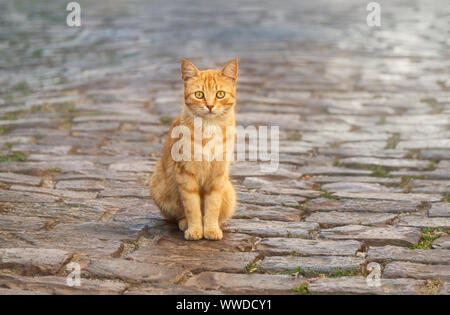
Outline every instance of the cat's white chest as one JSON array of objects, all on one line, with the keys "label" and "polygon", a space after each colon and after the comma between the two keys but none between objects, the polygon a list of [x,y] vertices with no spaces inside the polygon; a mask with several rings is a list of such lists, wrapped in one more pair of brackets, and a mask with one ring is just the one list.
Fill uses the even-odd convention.
[{"label": "cat's white chest", "polygon": [[210,123],[205,123],[203,127],[203,133],[205,137],[209,138],[215,136],[219,134],[219,131],[221,134],[221,129],[218,125]]}]

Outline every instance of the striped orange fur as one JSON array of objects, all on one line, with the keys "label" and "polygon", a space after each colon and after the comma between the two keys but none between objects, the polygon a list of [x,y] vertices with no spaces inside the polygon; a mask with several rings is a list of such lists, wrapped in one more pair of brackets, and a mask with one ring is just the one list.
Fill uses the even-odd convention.
[{"label": "striped orange fur", "polygon": [[[180,230],[184,231],[184,237],[188,240],[196,240],[204,238],[211,240],[220,240],[223,236],[220,226],[225,220],[233,215],[236,201],[235,191],[229,179],[229,163],[225,158],[227,150],[225,143],[234,144],[234,131],[235,125],[234,110],[236,99],[236,85],[238,69],[237,59],[232,59],[220,70],[208,70],[200,71],[189,61],[183,58],[181,65],[185,104],[180,115],[172,124],[163,149],[162,157],[158,162],[151,180],[150,187],[151,196],[165,218],[170,221],[177,222]],[[204,129],[222,131],[222,138],[216,142],[223,146],[224,159],[208,161],[204,159],[198,162],[194,158],[194,150],[191,150],[191,160],[176,161],[172,156],[172,147],[179,139],[171,137],[172,130],[179,126],[187,126],[191,132],[192,148],[194,144],[194,121],[197,117],[202,119]],[[208,142],[208,138],[199,140],[203,149]],[[228,134],[225,130],[232,130]]]}]

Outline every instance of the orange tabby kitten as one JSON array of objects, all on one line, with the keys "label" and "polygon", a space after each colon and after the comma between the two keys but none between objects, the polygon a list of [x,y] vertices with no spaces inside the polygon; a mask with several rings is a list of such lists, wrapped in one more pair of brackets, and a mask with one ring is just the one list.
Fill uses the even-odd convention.
[{"label": "orange tabby kitten", "polygon": [[[225,157],[230,151],[229,147],[233,148],[235,132],[235,123],[234,112],[238,66],[237,59],[230,60],[221,70],[210,70],[200,71],[190,61],[183,59],[181,63],[181,70],[184,87],[185,106],[183,106],[181,114],[172,124],[164,146],[162,158],[157,163],[150,185],[151,196],[165,218],[178,224],[179,229],[183,231],[186,240],[197,240],[203,238],[211,240],[220,240],[223,236],[220,224],[233,215],[236,201],[236,195],[233,187],[228,177],[229,169],[229,163]],[[173,158],[172,147],[180,138],[172,138],[172,131],[177,127],[184,126],[190,129],[190,146],[196,144],[203,149],[210,138],[195,139],[194,121],[201,120],[203,130],[210,132],[216,130],[222,137],[215,143],[223,146],[223,158],[209,160],[204,158],[200,160],[194,157],[195,148],[189,151],[189,158],[177,161]]]}]

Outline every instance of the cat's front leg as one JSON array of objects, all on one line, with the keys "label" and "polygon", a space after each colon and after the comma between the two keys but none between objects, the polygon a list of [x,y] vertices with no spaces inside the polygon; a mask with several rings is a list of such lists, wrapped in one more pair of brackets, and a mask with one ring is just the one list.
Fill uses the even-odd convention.
[{"label": "cat's front leg", "polygon": [[224,177],[220,176],[213,180],[208,186],[204,188],[204,202],[205,212],[203,220],[204,236],[205,239],[214,240],[219,240],[223,238],[223,233],[219,225],[219,220],[220,212],[222,201],[223,185],[225,181]]},{"label": "cat's front leg", "polygon": [[201,204],[198,185],[194,178],[193,178],[187,174],[184,174],[182,179],[178,181],[178,184],[185,215],[187,222],[187,228],[184,233],[185,240],[198,240],[203,238],[203,229],[201,208]]}]

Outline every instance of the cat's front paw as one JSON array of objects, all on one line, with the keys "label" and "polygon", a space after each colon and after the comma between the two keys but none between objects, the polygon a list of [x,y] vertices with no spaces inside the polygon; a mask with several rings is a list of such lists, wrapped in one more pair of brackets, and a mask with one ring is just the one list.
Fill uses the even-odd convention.
[{"label": "cat's front paw", "polygon": [[198,240],[203,238],[203,231],[201,227],[197,228],[189,228],[185,231],[184,236],[186,240]]},{"label": "cat's front paw", "polygon": [[221,229],[219,228],[215,228],[211,229],[205,229],[204,234],[204,238],[210,240],[221,240],[223,237],[223,233]]}]

